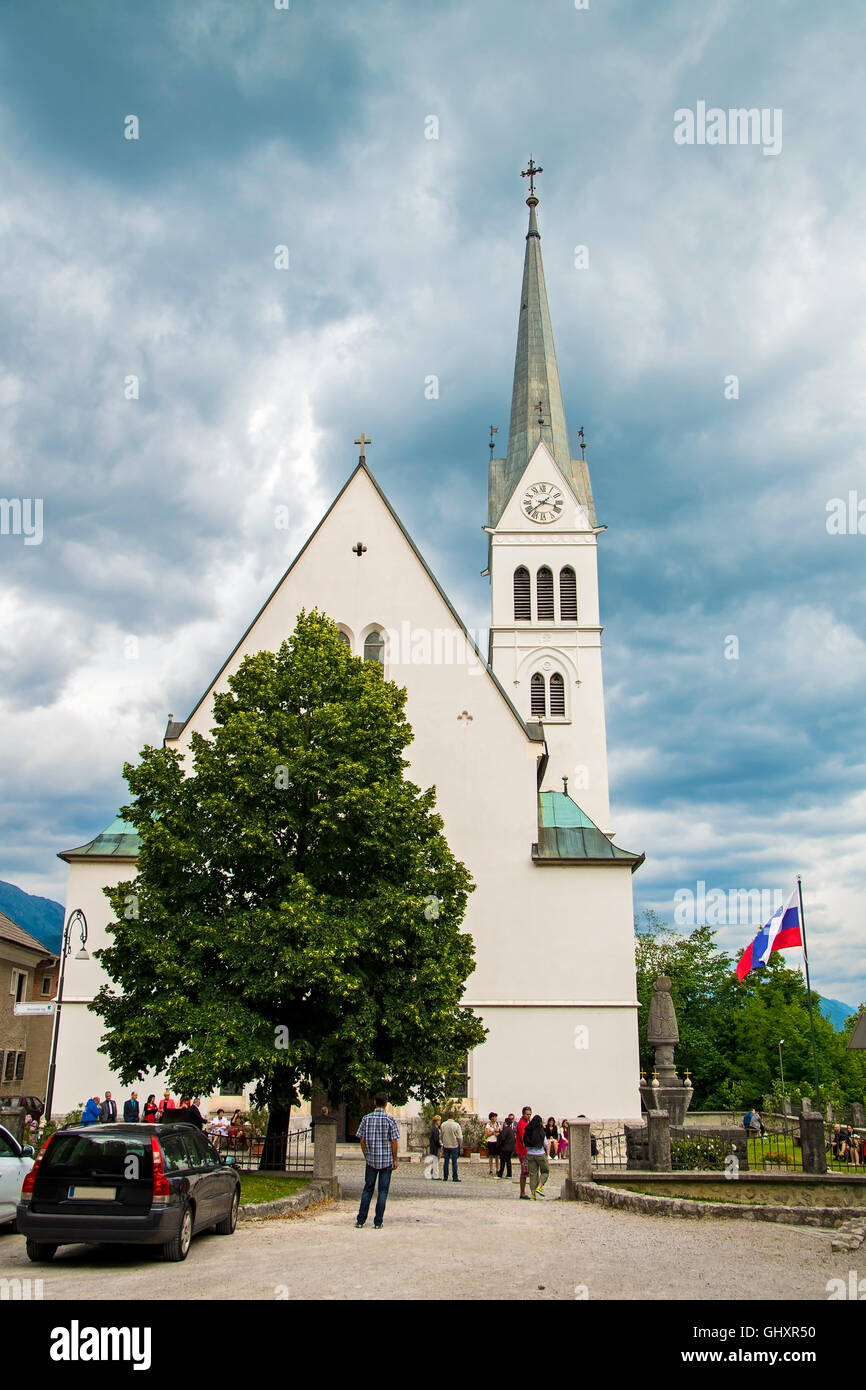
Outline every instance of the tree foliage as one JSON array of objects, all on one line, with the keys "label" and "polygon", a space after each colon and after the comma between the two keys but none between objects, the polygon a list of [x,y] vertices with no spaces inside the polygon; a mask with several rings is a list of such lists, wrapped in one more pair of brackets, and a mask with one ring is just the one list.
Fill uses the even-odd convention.
[{"label": "tree foliage", "polygon": [[[787,1096],[805,1094],[816,1100],[807,992],[802,972],[785,964],[781,953],[774,953],[763,970],[751,973],[740,983],[730,957],[716,946],[714,929],[702,924],[686,936],[671,930],[650,910],[636,926],[637,997],[641,1005],[641,1065],[650,1075],[655,1054],[644,1038],[653,982],[661,973],[670,976],[680,1036],[675,1059],[680,1076],[688,1067],[695,1087],[694,1108],[735,1109],[761,1103],[766,1094],[780,1095],[779,1039],[784,1039],[783,1056]],[[843,1105],[866,1097],[866,1053],[847,1051],[847,1042],[854,1025],[855,1014],[840,1033],[820,1013],[818,996],[811,992],[820,1083],[823,1098]]]},{"label": "tree foliage", "polygon": [[113,943],[98,953],[109,979],[92,1006],[106,1024],[102,1049],[126,1084],[148,1070],[166,1071],[174,1089],[191,1094],[257,1080],[256,1100],[283,1111],[319,1085],[335,1098],[360,1096],[386,1083],[392,1102],[439,1091],[485,1034],[481,1022],[458,1002],[473,965],[473,940],[459,930],[473,882],[449,849],[435,805],[435,789],[422,790],[406,779],[404,752],[413,735],[404,714],[405,691],[384,680],[379,665],[352,657],[330,619],[315,611],[300,616],[295,631],[277,652],[248,656],[214,700],[212,737],[191,734],[189,766],[175,750],[145,747],[138,765],[123,769],[133,800],[121,810],[142,838],[135,879],[106,892],[114,910]]}]

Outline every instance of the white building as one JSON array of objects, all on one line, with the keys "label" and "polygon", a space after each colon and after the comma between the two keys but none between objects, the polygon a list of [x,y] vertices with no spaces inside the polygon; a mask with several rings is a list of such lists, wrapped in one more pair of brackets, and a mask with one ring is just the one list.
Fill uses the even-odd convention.
[{"label": "white building", "polygon": [[[475,940],[476,963],[464,997],[490,1029],[488,1039],[468,1059],[467,1103],[481,1113],[532,1106],[543,1115],[627,1116],[640,1114],[631,875],[644,858],[614,846],[610,834],[596,547],[598,532],[587,464],[571,456],[556,363],[533,194],[530,206],[507,454],[490,462],[488,529],[492,607],[489,655],[483,658],[362,458],[334,502],[186,720],[169,722],[164,742],[183,751],[193,731],[209,734],[212,698],[248,654],[277,648],[293,629],[300,609],[320,608],[336,621],[356,656],[383,661],[386,676],[408,688],[407,715],[416,736],[408,751],[413,781],[435,788],[451,851],[468,865],[475,882],[464,924]],[[85,1009],[102,980],[99,965],[68,959],[54,1112],[64,1112],[93,1092],[122,1089],[98,1052],[100,1021]],[[117,820],[86,846],[63,853],[71,868],[68,909],[84,908],[90,928],[89,950],[105,943],[109,908],[101,888],[133,876],[137,840],[132,828]],[[138,1092],[161,1091],[162,1077],[141,1081]]]}]

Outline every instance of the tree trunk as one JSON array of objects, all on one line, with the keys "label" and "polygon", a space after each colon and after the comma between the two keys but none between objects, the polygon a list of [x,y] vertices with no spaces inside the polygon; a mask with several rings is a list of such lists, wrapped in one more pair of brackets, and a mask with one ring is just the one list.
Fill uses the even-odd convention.
[{"label": "tree trunk", "polygon": [[291,1110],[289,1106],[273,1103],[269,1110],[268,1127],[259,1162],[259,1170],[286,1171],[287,1145],[287,1138],[290,1126]]}]

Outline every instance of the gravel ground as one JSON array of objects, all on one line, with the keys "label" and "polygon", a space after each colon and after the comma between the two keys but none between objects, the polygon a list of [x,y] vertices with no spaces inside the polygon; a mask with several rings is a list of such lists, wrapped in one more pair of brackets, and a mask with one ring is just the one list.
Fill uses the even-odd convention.
[{"label": "gravel ground", "polygon": [[358,1162],[339,1164],[344,1199],[293,1217],[243,1224],[232,1237],[197,1236],[185,1264],[161,1263],[151,1251],[63,1246],[50,1266],[30,1265],[20,1235],[0,1236],[0,1277],[42,1277],[45,1300],[70,1298],[173,1299],[423,1299],[572,1300],[576,1298],[646,1300],[826,1300],[828,1279],[866,1276],[866,1247],[853,1254],[832,1254],[828,1231],[726,1220],[708,1222],[649,1217],[556,1200],[564,1174],[554,1166],[545,1202],[518,1201],[518,1183],[467,1175],[458,1186],[426,1181],[417,1166],[402,1165],[393,1179],[383,1231],[353,1227],[364,1172]]}]

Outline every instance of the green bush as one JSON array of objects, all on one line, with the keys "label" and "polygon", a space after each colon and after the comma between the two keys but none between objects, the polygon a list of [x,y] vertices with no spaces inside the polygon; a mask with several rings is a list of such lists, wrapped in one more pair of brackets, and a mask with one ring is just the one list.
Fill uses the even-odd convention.
[{"label": "green bush", "polygon": [[728,1150],[725,1141],[712,1135],[705,1138],[695,1139],[671,1140],[672,1170],[677,1171],[723,1171]]}]

